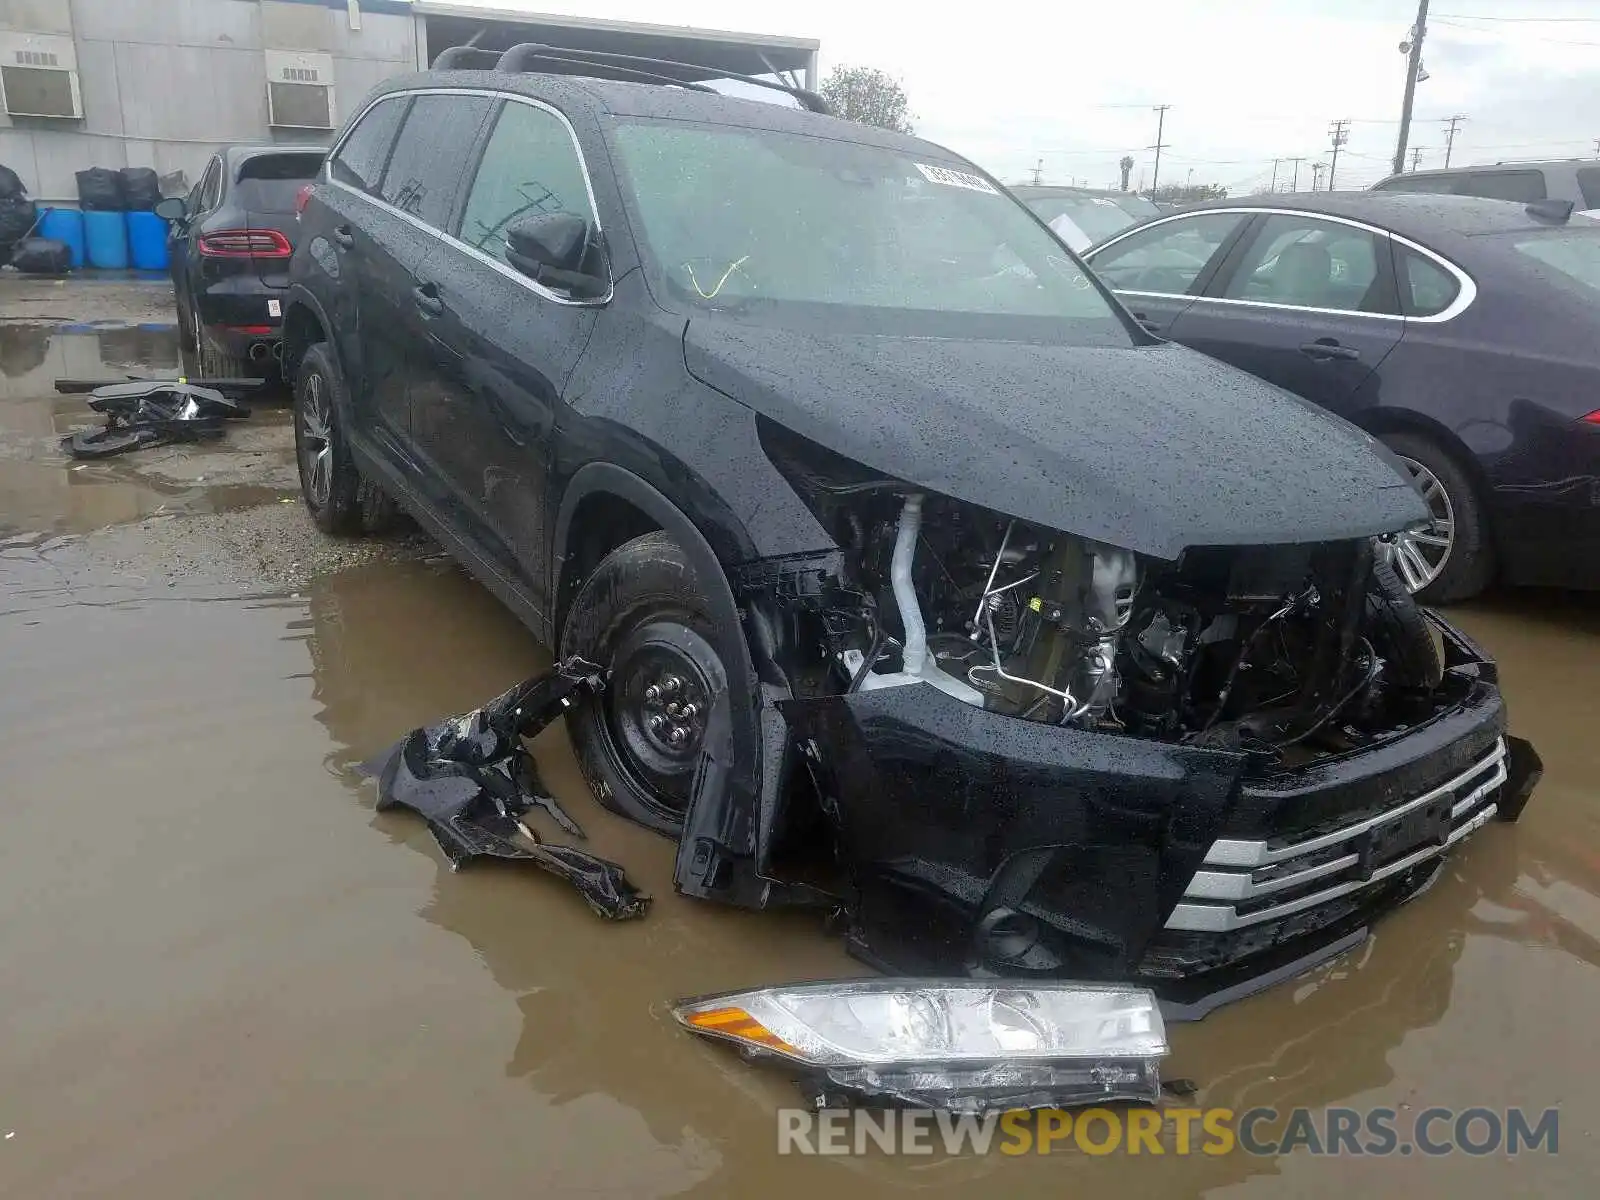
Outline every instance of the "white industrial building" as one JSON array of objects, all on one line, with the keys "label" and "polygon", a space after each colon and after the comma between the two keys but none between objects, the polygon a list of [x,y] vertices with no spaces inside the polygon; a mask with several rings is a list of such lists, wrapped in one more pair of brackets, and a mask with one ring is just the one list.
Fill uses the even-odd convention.
[{"label": "white industrial building", "polygon": [[[423,68],[445,47],[469,43],[497,49],[525,41],[678,59],[745,74],[792,73],[807,86],[816,86],[817,41],[551,15],[424,0],[0,0],[0,161],[17,172],[40,202],[76,202],[75,172],[88,167],[149,166],[165,176],[194,179],[213,150],[230,143],[325,141],[374,85],[393,75]],[[182,190],[173,177],[167,191]]]}]

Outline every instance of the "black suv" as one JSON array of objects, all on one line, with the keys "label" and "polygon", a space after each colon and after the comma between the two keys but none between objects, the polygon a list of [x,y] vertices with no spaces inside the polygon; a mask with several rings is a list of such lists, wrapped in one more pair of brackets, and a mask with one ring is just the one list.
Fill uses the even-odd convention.
[{"label": "black suv", "polygon": [[604,805],[676,839],[678,889],[743,905],[814,904],[846,911],[854,950],[892,970],[1141,979],[1196,1011],[1351,945],[1373,917],[1426,887],[1448,846],[1523,805],[1539,769],[1531,747],[1508,737],[1493,664],[1448,625],[1416,609],[1373,545],[1428,514],[1390,455],[1356,428],[1244,373],[1148,335],[1046,227],[982,170],[936,145],[799,108],[720,96],[669,64],[591,72],[637,80],[523,72],[530,63],[585,70],[577,54],[524,46],[484,70],[437,70],[385,84],[340,135],[305,209],[284,333],[305,502],[324,531],[349,535],[380,525],[398,502],[546,641],[603,669],[606,687],[569,714],[585,776]]}]

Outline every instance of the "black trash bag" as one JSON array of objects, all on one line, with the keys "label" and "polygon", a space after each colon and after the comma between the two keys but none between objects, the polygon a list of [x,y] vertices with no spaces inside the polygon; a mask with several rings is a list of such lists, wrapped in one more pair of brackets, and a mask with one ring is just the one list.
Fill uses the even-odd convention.
[{"label": "black trash bag", "polygon": [[358,769],[377,780],[379,811],[402,806],[423,816],[454,870],[481,856],[531,862],[571,883],[598,916],[619,920],[642,916],[651,899],[628,880],[621,866],[573,847],[546,844],[523,818],[534,808],[543,809],[567,835],[582,838],[583,832],[548,793],[521,738],[536,733],[568,707],[577,693],[598,691],[603,685],[599,668],[574,657],[502,694],[481,708],[414,731]]},{"label": "black trash bag", "polygon": [[158,173],[153,169],[145,167],[128,167],[119,171],[121,195],[128,211],[152,211],[162,197]]},{"label": "black trash bag", "polygon": [[10,261],[19,271],[30,274],[59,275],[69,273],[71,265],[71,250],[67,244],[58,240],[39,238],[25,238],[15,246]]},{"label": "black trash bag", "polygon": [[25,197],[27,193],[26,189],[17,173],[7,166],[0,164],[0,198],[9,199]]},{"label": "black trash bag", "polygon": [[122,191],[121,178],[117,172],[109,169],[97,167],[75,172],[81,207],[85,211],[125,211],[126,203]]},{"label": "black trash bag", "polygon": [[38,212],[34,202],[19,196],[8,197],[0,196],[0,249],[8,254],[15,245],[32,233],[38,221]]}]

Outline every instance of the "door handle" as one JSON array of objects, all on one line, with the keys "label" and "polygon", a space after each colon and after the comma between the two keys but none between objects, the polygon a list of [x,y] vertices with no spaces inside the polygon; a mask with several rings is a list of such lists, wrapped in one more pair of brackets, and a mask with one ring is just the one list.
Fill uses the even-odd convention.
[{"label": "door handle", "polygon": [[333,231],[333,238],[338,245],[347,249],[353,247],[355,240],[351,226],[346,224],[335,227]]},{"label": "door handle", "polygon": [[427,316],[437,316],[443,314],[445,306],[438,294],[436,286],[431,283],[425,283],[413,289],[412,295],[417,308]]},{"label": "door handle", "polygon": [[1315,361],[1356,360],[1360,359],[1360,352],[1354,348],[1341,345],[1336,339],[1324,338],[1300,346],[1300,352]]},{"label": "door handle", "polygon": [[1135,311],[1132,314],[1137,322],[1148,332],[1154,335],[1162,336],[1162,326],[1157,322],[1149,318],[1144,313]]}]

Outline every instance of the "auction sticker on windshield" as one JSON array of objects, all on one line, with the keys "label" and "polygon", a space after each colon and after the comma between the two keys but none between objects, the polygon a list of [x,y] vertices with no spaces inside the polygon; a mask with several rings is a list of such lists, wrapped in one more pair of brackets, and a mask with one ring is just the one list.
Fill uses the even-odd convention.
[{"label": "auction sticker on windshield", "polygon": [[981,176],[948,168],[916,163],[917,170],[927,179],[932,182],[997,195],[999,190]]}]

